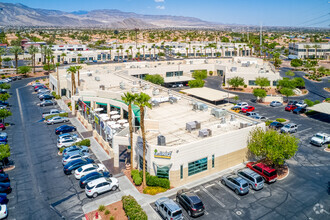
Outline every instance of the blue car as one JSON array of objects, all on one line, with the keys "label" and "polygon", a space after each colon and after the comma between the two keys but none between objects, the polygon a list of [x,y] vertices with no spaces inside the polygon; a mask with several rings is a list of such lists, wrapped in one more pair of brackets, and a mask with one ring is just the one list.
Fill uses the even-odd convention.
[{"label": "blue car", "polygon": [[0,204],[7,204],[8,203],[7,194],[5,193],[0,193]]},{"label": "blue car", "polygon": [[10,182],[0,182],[0,193],[10,193],[12,189],[10,186]]},{"label": "blue car", "polygon": [[0,182],[9,182],[10,181],[9,178],[8,174],[4,173],[0,173]]},{"label": "blue car", "polygon": [[91,173],[90,173],[80,178],[79,184],[81,188],[85,188],[85,187],[87,184],[89,182],[96,179],[103,177],[113,177],[111,176],[113,175],[108,172],[93,172]]},{"label": "blue car", "polygon": [[89,152],[89,148],[86,146],[77,146],[75,145],[64,149],[63,152],[62,157],[68,156],[70,155],[79,154],[80,152],[83,153],[87,153]]},{"label": "blue car", "polygon": [[8,136],[6,132],[0,132],[0,142],[5,142],[6,144]]},{"label": "blue car", "polygon": [[63,126],[60,126],[56,128],[55,129],[55,133],[56,135],[66,133],[73,132],[71,131],[76,131],[76,128],[73,126],[65,125],[61,125]]},{"label": "blue car", "polygon": [[0,105],[8,106],[10,104],[8,102],[2,101],[0,99]]},{"label": "blue car", "polygon": [[84,158],[86,159],[78,159],[70,162],[64,166],[63,170],[66,175],[70,175],[72,172],[72,171],[77,169],[84,165],[90,164],[95,162],[93,161],[95,160],[93,160],[89,158]]}]

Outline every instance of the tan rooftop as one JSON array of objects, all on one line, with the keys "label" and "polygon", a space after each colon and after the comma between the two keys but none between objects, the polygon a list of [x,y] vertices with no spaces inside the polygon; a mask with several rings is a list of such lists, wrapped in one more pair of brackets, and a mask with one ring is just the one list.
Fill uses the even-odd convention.
[{"label": "tan rooftop", "polygon": [[181,90],[183,93],[197,97],[210,101],[217,101],[222,100],[226,98],[231,98],[235,97],[235,95],[230,93],[225,92],[209,88],[204,87],[202,88],[196,88]]}]

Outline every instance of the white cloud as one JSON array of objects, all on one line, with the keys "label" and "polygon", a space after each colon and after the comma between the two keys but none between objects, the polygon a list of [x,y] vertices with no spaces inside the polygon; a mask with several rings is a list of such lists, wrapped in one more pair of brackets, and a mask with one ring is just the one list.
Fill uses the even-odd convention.
[{"label": "white cloud", "polygon": [[155,9],[164,10],[165,8],[165,6],[161,6],[159,5],[155,7],[157,8]]},{"label": "white cloud", "polygon": [[153,0],[158,3],[160,2],[164,2],[166,0]]}]

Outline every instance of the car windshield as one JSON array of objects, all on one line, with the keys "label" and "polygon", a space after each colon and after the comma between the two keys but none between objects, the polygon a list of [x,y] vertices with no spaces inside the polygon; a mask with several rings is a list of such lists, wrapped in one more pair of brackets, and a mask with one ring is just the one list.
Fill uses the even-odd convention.
[{"label": "car windshield", "polygon": [[248,185],[249,184],[245,183],[241,186],[244,188],[248,187]]},{"label": "car windshield", "polygon": [[263,178],[259,176],[259,177],[256,178],[257,183],[259,183],[263,181]]},{"label": "car windshield", "polygon": [[85,187],[89,190],[90,190],[94,188],[94,186],[90,186],[89,184]]},{"label": "car windshield", "polygon": [[314,137],[321,139],[323,139],[323,136],[319,135],[315,135]]},{"label": "car windshield", "polygon": [[178,216],[182,214],[182,210],[177,210],[179,211],[173,212],[172,217],[174,217]]},{"label": "car windshield", "polygon": [[203,208],[203,203],[202,202],[198,202],[200,203],[193,204],[194,208],[199,209]]},{"label": "car windshield", "polygon": [[283,127],[287,128],[290,128],[290,125],[288,124]]},{"label": "car windshield", "polygon": [[79,169],[78,167],[78,172],[81,172],[82,170],[81,166]]}]

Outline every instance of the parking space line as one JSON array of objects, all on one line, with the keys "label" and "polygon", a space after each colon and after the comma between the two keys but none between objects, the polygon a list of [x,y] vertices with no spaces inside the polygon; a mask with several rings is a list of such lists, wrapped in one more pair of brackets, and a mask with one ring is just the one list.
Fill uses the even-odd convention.
[{"label": "parking space line", "polygon": [[224,204],[215,197],[208,191],[207,192],[207,188],[206,190],[205,188],[201,186],[201,190],[202,190],[208,195],[221,206],[224,208],[225,208],[225,204]]},{"label": "parking space line", "polygon": [[311,130],[312,129],[314,128],[306,128],[306,129],[298,131],[297,133],[296,131],[296,134],[300,133]]},{"label": "parking space line", "polygon": [[195,193],[201,191],[198,189],[194,191]]},{"label": "parking space line", "polygon": [[206,188],[216,185],[214,183],[206,186],[204,187]]},{"label": "parking space line", "polygon": [[218,182],[217,184],[222,188],[233,196],[234,196],[234,198],[238,199],[236,200],[241,200],[241,198],[239,197],[232,191],[225,186]]}]

